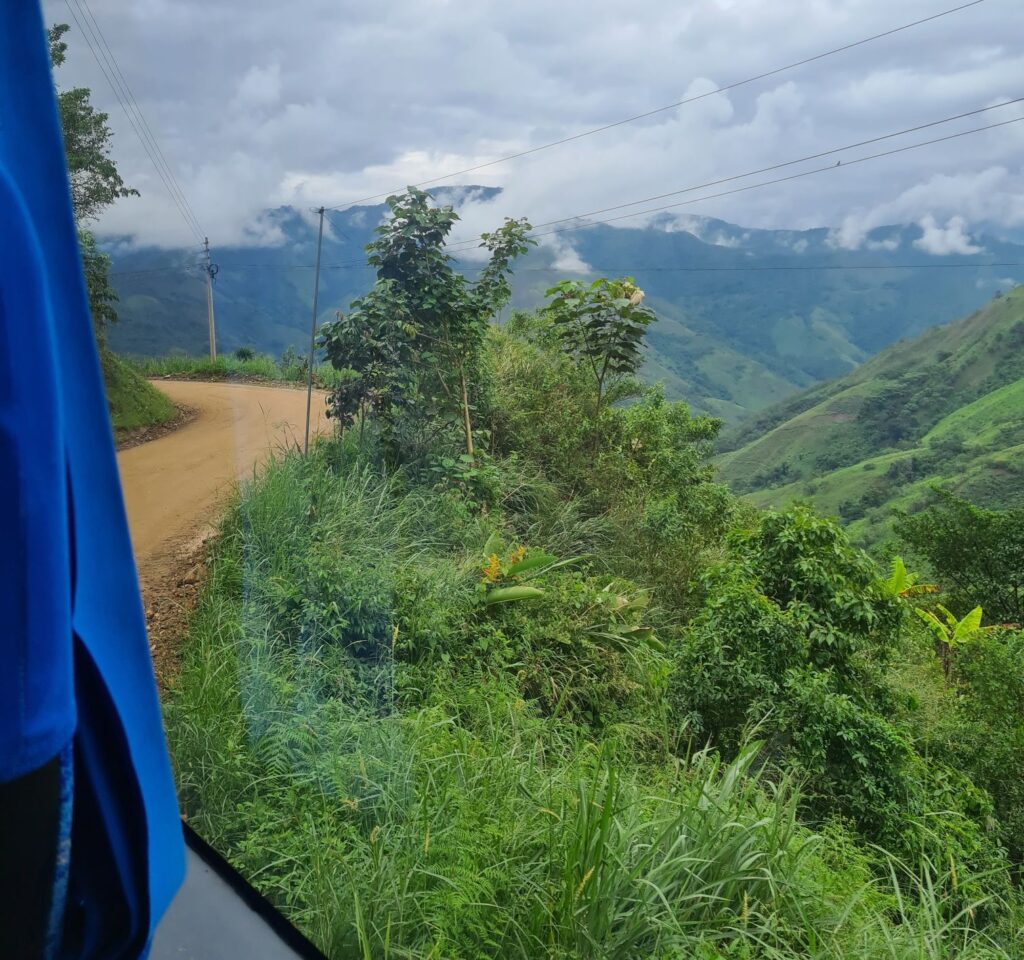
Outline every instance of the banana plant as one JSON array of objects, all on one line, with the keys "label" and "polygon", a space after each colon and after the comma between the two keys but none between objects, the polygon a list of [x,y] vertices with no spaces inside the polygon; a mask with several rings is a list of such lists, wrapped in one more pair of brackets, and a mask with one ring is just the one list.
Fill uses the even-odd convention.
[{"label": "banana plant", "polygon": [[963,617],[959,619],[942,604],[936,604],[937,609],[942,616],[942,619],[929,609],[917,608],[916,612],[935,638],[941,657],[944,674],[948,680],[951,668],[953,655],[956,650],[965,646],[980,635],[992,631],[994,626],[983,627],[981,623],[983,614],[981,606],[977,606]]},{"label": "banana plant", "polygon": [[895,556],[892,561],[890,575],[883,583],[886,593],[892,597],[905,599],[915,596],[937,592],[938,587],[933,584],[919,583],[917,574],[909,572],[901,556]]}]

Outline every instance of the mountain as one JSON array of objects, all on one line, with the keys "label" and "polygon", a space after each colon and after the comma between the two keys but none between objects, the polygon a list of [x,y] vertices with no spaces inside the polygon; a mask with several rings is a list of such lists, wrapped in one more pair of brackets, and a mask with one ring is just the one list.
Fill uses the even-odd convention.
[{"label": "mountain", "polygon": [[[827,228],[800,231],[748,229],[713,218],[665,218],[636,229],[596,225],[558,236],[555,246],[538,246],[517,265],[512,305],[531,309],[543,301],[545,289],[564,276],[633,275],[662,319],[649,333],[648,378],[664,380],[669,396],[687,398],[696,409],[737,420],[823,380],[844,374],[895,340],[958,317],[982,304],[1014,268],[977,266],[988,262],[1024,264],[1024,243],[988,235],[971,238],[983,253],[936,256],[918,248],[923,233],[917,225],[876,228],[858,251],[837,249]],[[286,207],[265,212],[251,243],[215,250],[219,270],[215,288],[218,341],[222,352],[246,346],[275,354],[308,344],[316,234],[315,214]],[[109,334],[113,348],[127,354],[202,353],[207,349],[205,292],[196,251],[138,248],[124,240],[108,242],[122,321]],[[324,246],[318,320],[327,320],[373,283],[363,249],[387,208],[376,204],[331,212]],[[496,188],[448,188],[434,192],[440,202],[488,204],[500,191]],[[461,268],[472,275],[475,264],[465,259]]]},{"label": "mountain", "polygon": [[800,393],[725,436],[719,465],[723,478],[759,506],[781,506],[798,499],[809,500],[825,513],[839,515],[849,523],[851,535],[863,543],[877,542],[885,533],[894,507],[913,511],[928,501],[931,485],[937,483],[987,507],[1024,506],[1024,286],[1017,286],[965,319],[931,329],[916,338],[895,343],[850,374]]}]

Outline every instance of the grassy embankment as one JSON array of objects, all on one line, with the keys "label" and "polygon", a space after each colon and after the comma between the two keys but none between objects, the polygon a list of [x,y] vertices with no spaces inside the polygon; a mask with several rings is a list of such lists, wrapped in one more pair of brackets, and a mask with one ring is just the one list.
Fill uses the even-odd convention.
[{"label": "grassy embankment", "polygon": [[[799,823],[800,787],[789,779],[762,778],[756,746],[728,765],[700,751],[682,760],[648,753],[642,731],[612,724],[600,737],[541,712],[506,679],[490,670],[485,648],[477,670],[399,667],[354,660],[326,641],[311,609],[305,635],[287,644],[278,632],[292,605],[311,604],[329,621],[332,592],[316,593],[326,581],[347,595],[348,612],[333,625],[368,638],[375,632],[403,647],[406,634],[449,633],[473,618],[473,581],[488,535],[487,523],[457,521],[423,494],[405,492],[370,469],[341,466],[336,451],[322,448],[311,462],[290,455],[249,488],[226,523],[212,577],[195,620],[184,671],[169,706],[169,731],[183,802],[192,822],[333,957],[887,957],[954,958],[1007,956],[975,932],[934,875],[915,876],[891,862],[903,888],[878,877],[876,858],[858,849],[839,827],[817,833]],[[564,532],[550,532],[550,547],[570,550]]]},{"label": "grassy embankment", "polygon": [[109,351],[102,351],[101,362],[111,420],[116,439],[121,440],[138,430],[171,422],[177,415],[177,409],[169,399],[141,376],[134,367]]},{"label": "grassy embankment", "polygon": [[[207,380],[218,380],[236,378],[257,379],[282,382],[306,382],[306,365],[299,361],[283,363],[267,355],[257,354],[241,359],[233,355],[220,355],[215,362],[206,357],[172,356],[139,359],[127,361],[143,376],[153,378],[166,376]],[[336,383],[337,374],[329,364],[318,364],[314,373],[314,384],[328,389]]]}]

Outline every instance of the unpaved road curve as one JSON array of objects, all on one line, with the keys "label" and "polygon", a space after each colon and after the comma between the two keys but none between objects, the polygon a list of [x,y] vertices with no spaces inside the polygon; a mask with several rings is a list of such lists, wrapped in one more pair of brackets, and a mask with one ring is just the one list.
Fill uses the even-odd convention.
[{"label": "unpaved road curve", "polygon": [[[252,476],[254,467],[264,462],[271,453],[303,442],[306,398],[305,390],[249,384],[161,380],[154,384],[174,402],[191,408],[197,416],[183,427],[163,437],[119,452],[118,461],[133,546],[140,577],[158,675],[167,652],[159,648],[180,630],[184,614],[180,580],[194,562],[198,546],[213,524],[237,481]],[[327,431],[323,393],[316,391],[313,400],[312,431]]]}]

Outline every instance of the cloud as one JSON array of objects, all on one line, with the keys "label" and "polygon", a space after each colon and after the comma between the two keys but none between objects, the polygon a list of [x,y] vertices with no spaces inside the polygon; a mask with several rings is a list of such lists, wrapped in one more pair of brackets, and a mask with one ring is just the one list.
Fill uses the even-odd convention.
[{"label": "cloud", "polygon": [[951,217],[944,228],[929,214],[921,220],[919,224],[923,232],[921,237],[914,241],[914,246],[933,255],[948,255],[952,254],[969,255],[983,252],[984,248],[972,243],[966,232],[967,223],[962,216]]},{"label": "cloud", "polygon": [[586,275],[595,273],[594,269],[581,258],[579,254],[569,241],[561,237],[544,237],[540,242],[540,246],[551,251],[553,255],[552,269],[561,273]]},{"label": "cloud", "polygon": [[880,226],[912,222],[922,223],[927,218],[960,218],[967,222],[990,222],[1005,226],[1016,226],[1024,223],[1024,168],[1011,169],[1000,165],[969,172],[935,175],[906,189],[896,197],[846,215],[839,226],[830,233],[829,244],[841,249],[857,249],[866,244],[869,232]]},{"label": "cloud", "polygon": [[738,248],[742,245],[743,241],[749,238],[749,234],[745,233],[741,235],[728,235],[720,231],[705,238],[710,244],[732,249]]},{"label": "cloud", "polygon": [[883,251],[891,252],[899,248],[900,244],[900,237],[892,237],[884,239],[866,241],[864,245],[868,250]]},{"label": "cloud", "polygon": [[241,79],[233,104],[236,109],[243,109],[247,107],[268,107],[278,103],[281,93],[281,80],[280,65],[275,63],[267,67],[256,65],[251,66]]},{"label": "cloud", "polygon": [[975,283],[976,288],[980,290],[993,289],[1004,291],[1010,290],[1021,282],[1011,277],[995,278],[978,278]]},{"label": "cloud", "polygon": [[[284,204],[306,207],[359,199],[494,159],[715,89],[933,13],[935,0],[905,0],[899,5],[842,0],[692,0],[637,0],[625,7],[617,0],[478,0],[474,4],[416,0],[371,4],[347,0],[293,0],[288,6],[248,1],[90,0],[93,11],[204,230],[215,244],[248,242],[267,233],[260,212]],[[1005,11],[983,4],[870,44],[545,151],[443,181],[503,186],[497,202],[465,204],[460,230],[472,236],[510,216],[527,216],[538,224],[720,179],[1017,96],[1024,56],[1005,36]],[[860,246],[877,224],[957,217],[1006,226],[1024,223],[1023,123],[862,164],[846,162],[875,148],[848,152],[842,166],[789,182],[703,201],[705,196],[773,177],[769,174],[650,203],[686,202],[661,218],[685,224],[692,215],[718,217],[752,227],[805,227],[837,224],[835,244]],[[191,238],[80,35],[72,29],[68,62],[57,74],[62,86],[87,85],[115,131],[114,155],[126,180],[144,195],[116,203],[98,226],[106,234],[134,234],[142,241],[175,246]],[[1017,107],[934,130],[935,136],[1022,114]],[[49,21],[69,19],[61,0],[44,0]],[[653,221],[649,214],[615,222],[624,229]],[[594,216],[621,216],[642,206]]]}]

